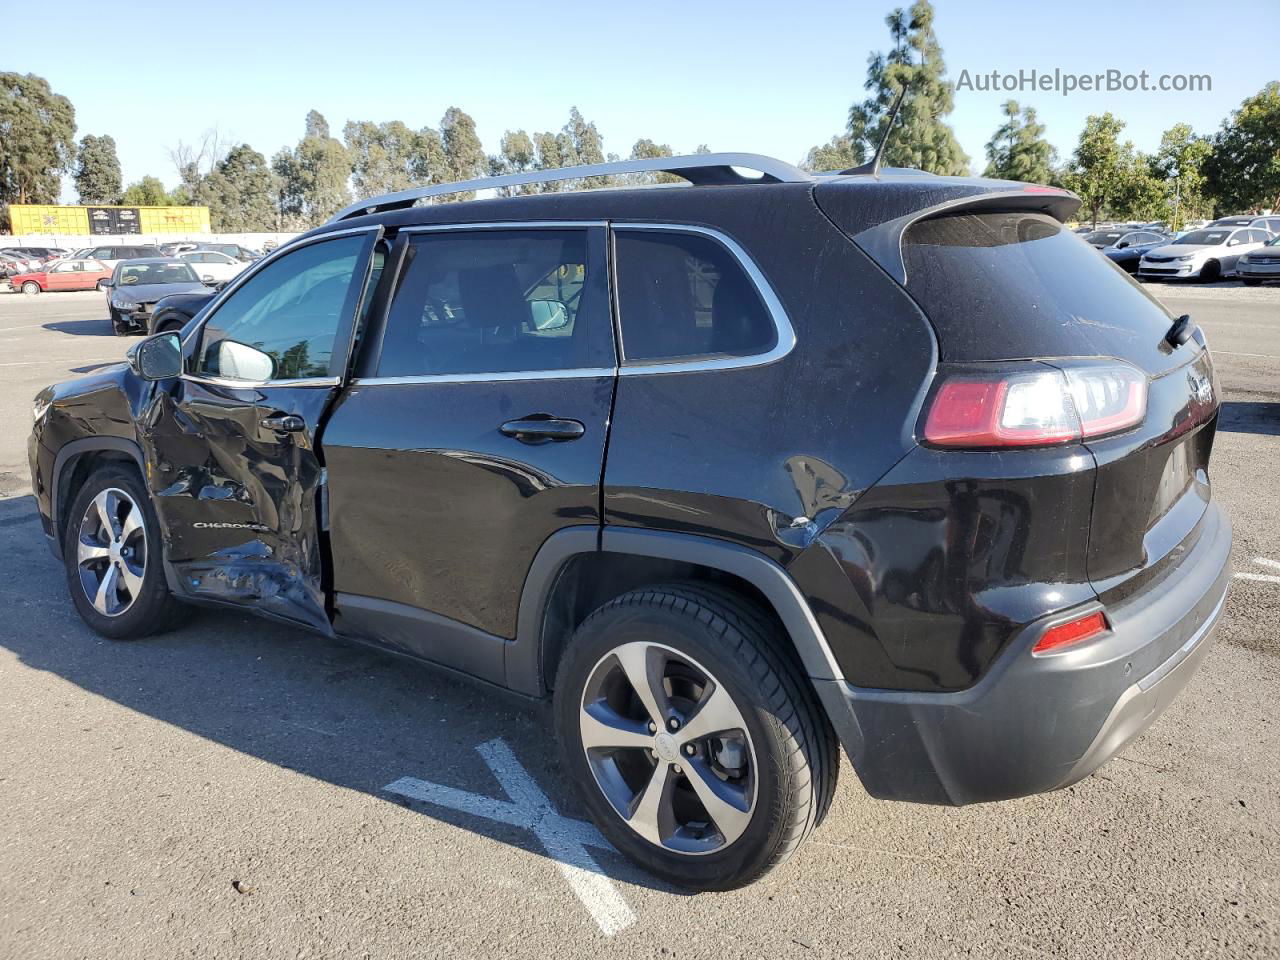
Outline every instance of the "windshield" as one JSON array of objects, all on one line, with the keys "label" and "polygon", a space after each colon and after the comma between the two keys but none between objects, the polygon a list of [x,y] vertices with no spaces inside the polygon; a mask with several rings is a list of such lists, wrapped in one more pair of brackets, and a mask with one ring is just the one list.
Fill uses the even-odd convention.
[{"label": "windshield", "polygon": [[184,263],[131,264],[122,268],[119,280],[119,285],[198,283],[198,279],[190,267]]},{"label": "windshield", "polygon": [[1110,246],[1119,241],[1125,234],[1121,232],[1109,231],[1099,231],[1087,235],[1085,239],[1089,244]]},{"label": "windshield", "polygon": [[1225,242],[1231,230],[1198,230],[1184,235],[1173,242],[1178,245],[1219,245]]}]

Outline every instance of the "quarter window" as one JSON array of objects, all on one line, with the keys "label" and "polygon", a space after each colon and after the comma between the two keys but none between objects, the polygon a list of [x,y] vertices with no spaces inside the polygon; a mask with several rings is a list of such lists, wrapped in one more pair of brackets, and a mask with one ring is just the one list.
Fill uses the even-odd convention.
[{"label": "quarter window", "polygon": [[520,230],[444,230],[415,235],[409,240],[391,304],[376,373],[380,376],[425,376],[562,370],[613,366],[614,360],[608,310],[602,234],[584,229],[541,228]]},{"label": "quarter window", "polygon": [[710,237],[694,233],[620,229],[616,233],[616,261],[619,313],[625,359],[630,363],[659,362],[705,357],[746,356],[766,353],[777,344],[777,330],[756,288],[734,255],[724,246]]},{"label": "quarter window", "polygon": [[350,235],[306,245],[262,268],[223,302],[204,326],[196,367],[197,373],[233,379],[276,380],[329,376],[336,334],[344,318],[352,315],[361,284],[353,282],[368,236]]}]

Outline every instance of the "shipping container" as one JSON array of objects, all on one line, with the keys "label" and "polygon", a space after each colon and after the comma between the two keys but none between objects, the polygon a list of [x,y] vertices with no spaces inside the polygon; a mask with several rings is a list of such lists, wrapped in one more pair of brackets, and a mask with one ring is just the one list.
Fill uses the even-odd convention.
[{"label": "shipping container", "polygon": [[203,206],[94,206],[11,204],[9,208],[10,231],[14,236],[64,234],[68,235],[113,234],[178,234],[207,233],[211,230],[208,208]]}]

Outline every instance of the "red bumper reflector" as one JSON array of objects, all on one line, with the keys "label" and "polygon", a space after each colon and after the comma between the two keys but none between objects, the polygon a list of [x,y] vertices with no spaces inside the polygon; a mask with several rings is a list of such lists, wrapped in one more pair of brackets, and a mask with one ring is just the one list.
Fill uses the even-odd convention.
[{"label": "red bumper reflector", "polygon": [[1082,642],[1106,631],[1108,626],[1105,614],[1101,611],[1095,611],[1078,619],[1055,626],[1046,631],[1033,648],[1032,653],[1039,654],[1059,650],[1064,647]]}]

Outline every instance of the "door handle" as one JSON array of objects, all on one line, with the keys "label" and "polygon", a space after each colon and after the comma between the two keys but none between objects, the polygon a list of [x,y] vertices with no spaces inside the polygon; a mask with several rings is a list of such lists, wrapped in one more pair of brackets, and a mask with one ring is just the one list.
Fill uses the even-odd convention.
[{"label": "door handle", "polygon": [[290,414],[279,414],[264,418],[260,421],[262,428],[280,433],[297,433],[305,430],[305,422],[302,417]]},{"label": "door handle", "polygon": [[499,429],[504,435],[512,437],[526,443],[540,443],[548,441],[566,441],[580,438],[585,432],[585,427],[581,422],[570,419],[561,419],[546,417],[531,417],[504,422]]}]

